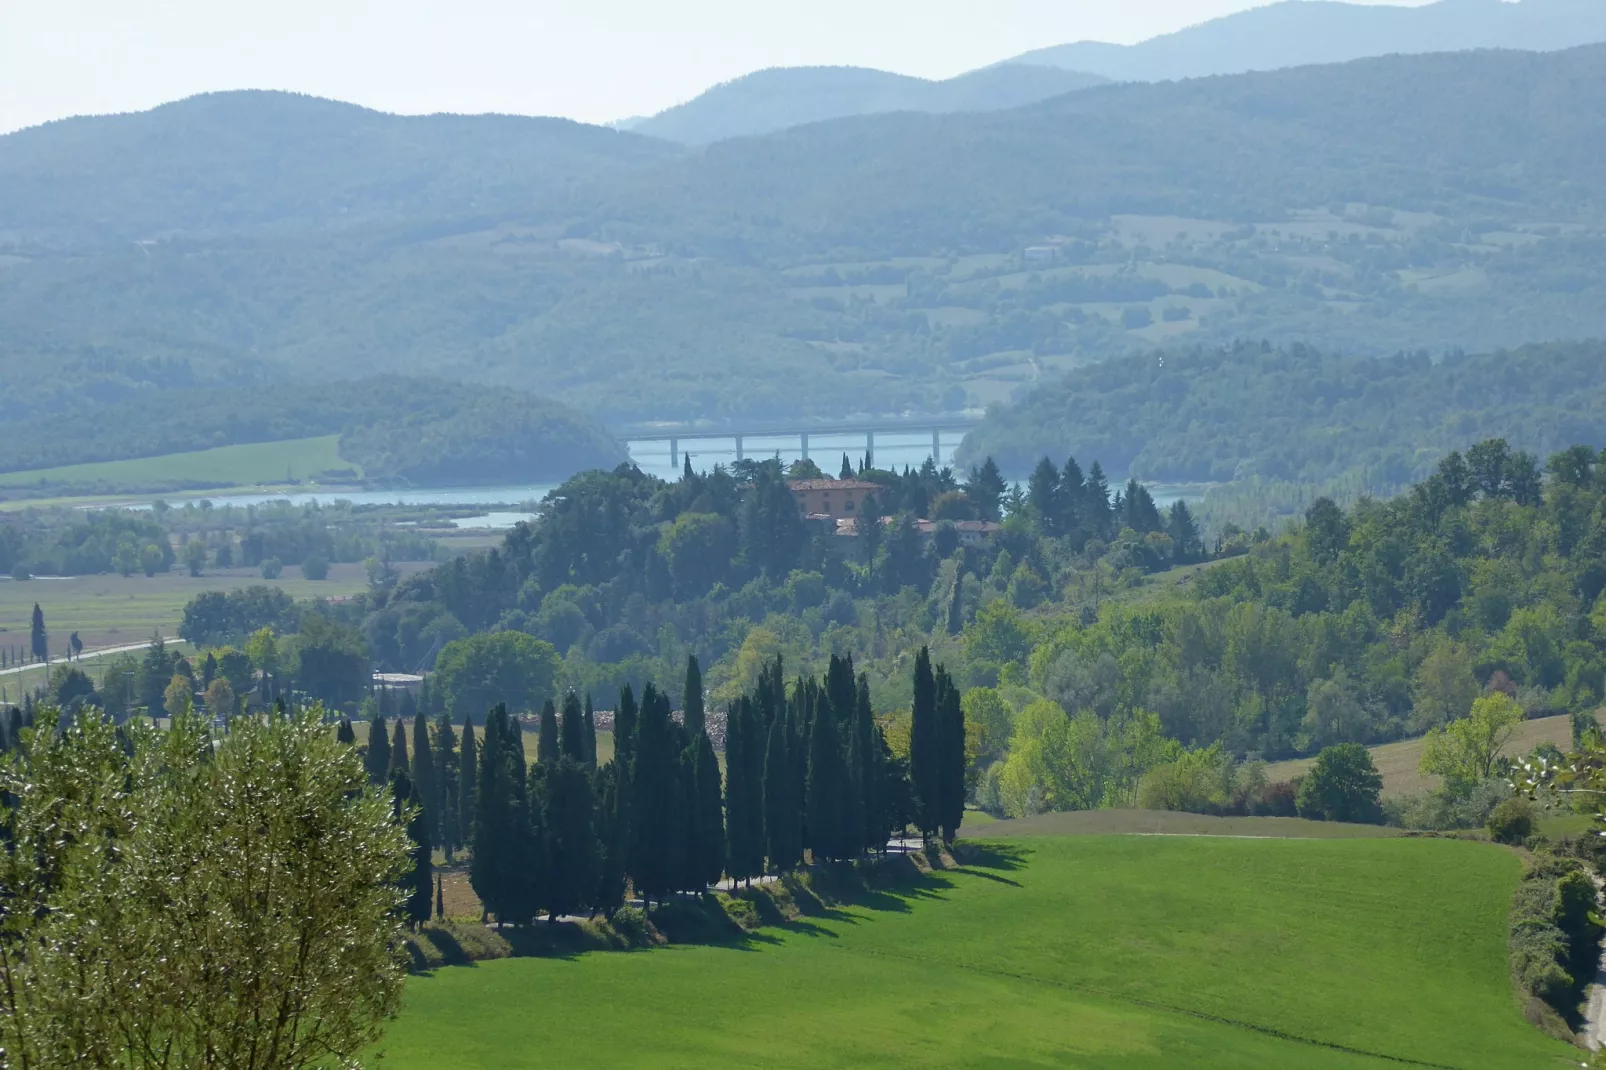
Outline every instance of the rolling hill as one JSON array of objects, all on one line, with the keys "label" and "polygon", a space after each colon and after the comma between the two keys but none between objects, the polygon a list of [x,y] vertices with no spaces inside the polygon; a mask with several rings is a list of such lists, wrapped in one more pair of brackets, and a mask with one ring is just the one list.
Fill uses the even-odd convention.
[{"label": "rolling hill", "polygon": [[1105,78],[1045,66],[1002,64],[944,81],[931,81],[871,69],[847,67],[780,68],[760,71],[714,87],[692,100],[630,125],[631,132],[688,144],[703,144],[735,137],[760,135],[799,125],[852,116],[901,111],[936,113],[988,111],[1015,107],[1105,82]]},{"label": "rolling hill", "polygon": [[616,421],[929,411],[1006,401],[1080,363],[1165,344],[1319,340],[1325,349],[1362,355],[1606,336],[1606,45],[1555,53],[1489,52],[1400,57],[1172,83],[1096,86],[1008,110],[943,114],[901,112],[836,119],[697,147],[577,124],[493,117],[402,119],[287,94],[220,94],[137,115],[62,122],[0,138],[0,419],[39,419],[154,391],[393,374],[429,376],[532,390]]},{"label": "rolling hill", "polygon": [[1005,62],[1042,65],[1097,74],[1118,81],[1155,81],[1332,63],[1377,56],[1497,48],[1548,51],[1606,41],[1606,6],[1592,0],[1443,0],[1417,7],[1342,3],[1329,0],[1281,0],[1127,46],[1100,42],[1080,42],[1034,50]]}]

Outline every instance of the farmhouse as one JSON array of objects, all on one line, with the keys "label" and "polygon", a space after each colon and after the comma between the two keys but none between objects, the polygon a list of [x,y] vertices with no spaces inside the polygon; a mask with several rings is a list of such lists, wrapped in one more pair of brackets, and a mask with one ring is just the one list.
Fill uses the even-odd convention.
[{"label": "farmhouse", "polygon": [[790,481],[789,486],[803,518],[828,518],[832,520],[855,516],[861,511],[867,498],[882,490],[877,484],[860,480],[812,479]]}]

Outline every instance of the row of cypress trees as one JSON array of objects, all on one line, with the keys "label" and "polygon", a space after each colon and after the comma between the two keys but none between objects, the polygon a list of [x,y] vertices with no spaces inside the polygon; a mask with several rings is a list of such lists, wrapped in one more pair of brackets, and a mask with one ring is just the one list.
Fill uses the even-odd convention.
[{"label": "row of cypress trees", "polygon": [[[431,730],[423,714],[413,719],[411,756],[403,721],[389,734],[382,716],[372,720],[366,762],[372,780],[391,783],[400,804],[410,798],[419,810],[409,828],[421,850],[409,888],[413,917],[427,919],[430,899],[429,847],[471,849],[470,880],[486,911],[500,922],[524,923],[546,915],[611,912],[624,904],[628,888],[648,902],[706,888],[727,875],[738,881],[794,869],[805,861],[846,860],[884,849],[889,837],[910,827],[951,840],[962,818],[965,786],[964,728],[957,686],[923,649],[916,661],[910,757],[895,757],[872,713],[868,677],[855,674],[851,657],[833,657],[823,679],[799,678],[788,688],[780,658],[764,667],[753,690],[733,703],[727,714],[726,769],[723,778],[707,728],[700,668],[694,656],[688,662],[680,722],[672,719],[670,696],[648,683],[639,698],[626,686],[615,711],[613,760],[599,766],[592,703],[569,693],[558,710],[550,700],[541,710],[536,762],[526,763],[521,727],[503,705],[488,712],[481,742],[467,720],[459,737],[442,717]],[[355,735],[343,722],[342,739]]]}]

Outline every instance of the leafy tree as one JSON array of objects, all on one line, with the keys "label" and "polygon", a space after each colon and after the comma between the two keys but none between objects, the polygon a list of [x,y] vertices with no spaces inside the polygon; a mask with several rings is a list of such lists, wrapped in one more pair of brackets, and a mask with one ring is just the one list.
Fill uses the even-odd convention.
[{"label": "leafy tree", "polygon": [[170,718],[189,714],[193,709],[193,684],[190,678],[176,672],[171,678],[164,692],[163,706]]},{"label": "leafy tree", "polygon": [[185,560],[189,573],[193,578],[201,575],[206,565],[207,553],[205,544],[198,539],[192,539],[185,545]]},{"label": "leafy tree", "polygon": [[236,707],[236,699],[234,691],[226,677],[217,677],[204,690],[204,700],[207,710],[215,717],[229,718],[234,715]]},{"label": "leafy tree", "polygon": [[324,557],[314,554],[304,560],[302,566],[302,574],[305,579],[313,581],[322,581],[327,579],[329,574],[329,563]]},{"label": "leafy tree", "polygon": [[317,613],[311,612],[304,615],[296,643],[296,680],[301,691],[335,705],[359,701],[369,688],[372,674],[366,642],[355,628],[330,620]]},{"label": "leafy tree", "polygon": [[1414,730],[1423,731],[1466,717],[1481,690],[1474,673],[1472,657],[1465,645],[1449,640],[1438,640],[1418,667],[1412,679],[1411,692],[1413,703],[1411,723]]},{"label": "leafy tree", "polygon": [[1492,692],[1473,701],[1469,716],[1430,731],[1424,741],[1420,767],[1423,774],[1442,776],[1452,791],[1460,791],[1495,774],[1502,751],[1523,719],[1522,709],[1511,697],[1499,692]]},{"label": "leafy tree", "polygon": [[511,709],[536,710],[552,695],[559,659],[551,644],[515,630],[476,635],[449,643],[440,651],[433,680],[435,690],[453,715],[471,717],[499,703],[506,703]]},{"label": "leafy tree", "polygon": [[52,674],[50,689],[55,705],[68,712],[75,712],[85,704],[96,704],[97,695],[93,682],[86,673],[74,667],[63,665]]},{"label": "leafy tree", "polygon": [[1300,816],[1320,820],[1360,823],[1381,823],[1380,797],[1382,781],[1369,752],[1360,744],[1344,743],[1324,748],[1298,788],[1297,803]]},{"label": "leafy tree", "polygon": [[[393,950],[400,938],[398,881],[409,863],[406,833],[392,820],[390,801],[364,784],[357,756],[331,738],[321,708],[274,721],[241,720],[214,741],[199,719],[178,717],[170,730],[81,718],[64,732],[37,735],[28,763],[0,762],[0,789],[17,802],[0,812],[0,836],[30,849],[0,853],[0,878],[14,906],[4,914],[7,983],[0,994],[0,1040],[14,1066],[173,1066],[252,1065],[271,1070],[300,1070],[356,1061],[381,1038],[381,1023],[398,1009],[406,969]],[[262,882],[264,872],[297,873],[297,879]],[[230,1007],[230,1014],[195,1014],[195,1007]],[[139,977],[139,984],[105,984],[107,977]]]}]

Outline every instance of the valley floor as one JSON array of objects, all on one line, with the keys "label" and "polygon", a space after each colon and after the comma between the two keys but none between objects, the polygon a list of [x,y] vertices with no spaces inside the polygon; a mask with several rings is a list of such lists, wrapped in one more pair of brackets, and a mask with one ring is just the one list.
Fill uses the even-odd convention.
[{"label": "valley floor", "polygon": [[1057,835],[991,838],[962,845],[962,866],[893,890],[864,893],[733,944],[505,960],[442,969],[410,981],[405,1008],[384,1043],[385,1067],[876,1066],[967,1067],[1370,1067],[1397,1064],[1489,1070],[1577,1065],[1577,1050],[1547,1038],[1523,1020],[1508,976],[1505,923],[1521,865],[1513,852],[1486,844],[1424,839],[1283,839],[1212,836]]}]

